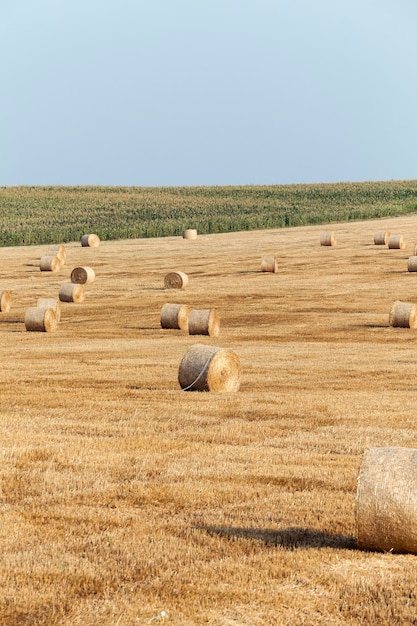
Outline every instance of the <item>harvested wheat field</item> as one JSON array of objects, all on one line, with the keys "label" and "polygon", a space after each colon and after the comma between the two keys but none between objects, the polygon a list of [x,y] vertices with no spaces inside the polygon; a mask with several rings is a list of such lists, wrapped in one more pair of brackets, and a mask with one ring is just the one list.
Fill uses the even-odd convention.
[{"label": "harvested wheat field", "polygon": [[[1,434],[0,623],[9,625],[122,626],[163,622],[177,625],[254,626],[263,625],[416,624],[417,555],[365,551],[357,547],[355,531],[355,500],[358,475],[366,448],[385,446],[417,447],[416,426],[417,384],[416,362],[417,330],[389,326],[389,313],[394,301],[417,302],[417,277],[406,268],[417,241],[417,216],[330,225],[337,237],[337,247],[320,246],[320,226],[198,236],[192,246],[180,236],[99,243],[99,247],[81,247],[79,241],[65,242],[67,264],[56,272],[41,272],[38,265],[45,246],[0,248],[0,289],[11,291],[11,311],[0,313],[1,367]],[[196,343],[234,350],[241,362],[240,391],[229,393],[181,391],[177,371],[184,354]],[[190,280],[176,301],[193,309],[216,309],[221,321],[219,336],[191,336],[183,330],[161,328],[160,313],[164,304],[175,302],[172,289],[164,289],[164,276],[174,268],[181,268]],[[54,333],[26,332],[24,312],[41,298],[55,298],[75,266],[90,266],[96,274],[82,302],[61,302],[61,319]],[[402,232],[407,247],[397,250],[374,244],[374,231]],[[259,271],[260,251],[280,259],[277,273]]]}]

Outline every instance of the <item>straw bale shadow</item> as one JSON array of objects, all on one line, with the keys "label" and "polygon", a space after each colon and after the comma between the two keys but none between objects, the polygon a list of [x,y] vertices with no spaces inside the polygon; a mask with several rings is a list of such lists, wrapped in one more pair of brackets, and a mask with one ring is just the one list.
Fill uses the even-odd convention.
[{"label": "straw bale shadow", "polygon": [[232,539],[241,538],[256,540],[261,541],[266,545],[270,545],[279,546],[289,550],[293,550],[298,548],[307,549],[316,548],[357,549],[356,539],[353,535],[332,534],[310,528],[296,527],[290,527],[282,529],[265,529],[234,527],[214,526],[202,526],[195,526],[194,528],[205,531],[211,535],[218,535]]}]

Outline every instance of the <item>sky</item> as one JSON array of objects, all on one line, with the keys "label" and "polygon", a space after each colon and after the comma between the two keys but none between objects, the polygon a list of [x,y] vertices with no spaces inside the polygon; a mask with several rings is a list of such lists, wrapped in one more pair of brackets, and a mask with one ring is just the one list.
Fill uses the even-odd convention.
[{"label": "sky", "polygon": [[261,185],[417,179],[417,2],[413,0],[0,0],[0,186],[25,185],[88,185],[169,186]]}]

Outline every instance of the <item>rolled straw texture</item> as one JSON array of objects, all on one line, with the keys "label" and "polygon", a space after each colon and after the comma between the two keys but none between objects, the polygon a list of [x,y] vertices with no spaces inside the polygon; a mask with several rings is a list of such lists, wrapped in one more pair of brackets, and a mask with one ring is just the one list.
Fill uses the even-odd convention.
[{"label": "rolled straw texture", "polygon": [[40,259],[40,264],[39,264],[41,272],[42,271],[49,271],[54,272],[58,271],[61,267],[61,262],[59,258],[57,256],[49,255],[50,256],[45,256]]},{"label": "rolled straw texture", "polygon": [[100,241],[99,237],[95,234],[87,234],[82,236],[81,241],[81,246],[84,247],[98,247],[100,243]]},{"label": "rolled straw texture", "polygon": [[39,298],[37,302],[37,307],[40,308],[52,308],[54,311],[57,318],[57,322],[60,322],[61,318],[61,304],[59,299],[49,298]]},{"label": "rolled straw texture", "polygon": [[411,272],[417,272],[417,256],[413,255],[415,256],[410,256],[408,259],[408,271]]},{"label": "rolled straw texture", "polygon": [[320,242],[321,246],[335,246],[336,244],[336,236],[334,232],[330,231],[326,231],[321,233],[320,238]]},{"label": "rolled straw texture", "polygon": [[46,256],[59,256],[57,257],[61,260],[62,266],[65,262],[66,258],[66,251],[65,246],[61,244],[56,244],[58,245],[51,245],[48,249]]},{"label": "rolled straw texture", "polygon": [[59,300],[65,302],[70,302],[79,303],[83,302],[85,297],[85,293],[83,285],[72,283],[64,283],[61,287],[59,293]]},{"label": "rolled straw texture", "polygon": [[172,272],[167,274],[164,279],[164,287],[168,289],[180,289],[185,288],[188,284],[188,276],[183,272],[179,271],[177,272]]},{"label": "rolled straw texture", "polygon": [[212,308],[213,309],[194,309],[190,311],[188,322],[189,335],[207,335],[215,337],[219,335],[220,327],[220,320],[216,309]]},{"label": "rolled straw texture", "polygon": [[196,239],[197,237],[197,230],[195,229],[185,229],[187,230],[183,230],[182,235],[183,238],[186,239]]},{"label": "rolled straw texture", "polygon": [[388,242],[390,235],[390,231],[378,231],[374,233],[374,244],[377,245],[386,245]]},{"label": "rolled straw texture", "polygon": [[241,379],[241,366],[239,357],[234,351],[201,344],[195,344],[186,353],[183,357],[179,366],[178,379],[180,385],[183,390],[192,391],[235,392],[239,390]]},{"label": "rolled straw texture", "polygon": [[9,312],[11,307],[11,295],[9,291],[0,291],[0,312]]},{"label": "rolled straw texture", "polygon": [[79,284],[90,284],[94,282],[95,278],[95,273],[92,267],[85,266],[80,266],[74,268],[71,273],[71,282]]},{"label": "rolled straw texture", "polygon": [[365,452],[358,479],[356,498],[356,531],[357,543],[360,548],[372,550],[391,551],[401,553],[417,553],[417,450],[412,448],[392,447],[370,448]]},{"label": "rolled straw texture", "polygon": [[30,307],[25,314],[25,326],[27,331],[52,332],[56,330],[58,323],[55,311],[50,307],[45,308],[37,307]]},{"label": "rolled straw texture", "polygon": [[388,240],[388,248],[391,249],[404,249],[406,245],[404,237],[401,235],[390,235],[389,239]]},{"label": "rolled straw texture", "polygon": [[403,302],[398,300],[394,302],[389,314],[389,325],[395,327],[412,328],[416,328],[417,324],[417,305],[414,303],[409,303]]},{"label": "rolled straw texture", "polygon": [[190,306],[183,304],[166,303],[162,308],[160,316],[160,323],[162,328],[167,329],[179,329],[188,331],[188,323],[190,311]]},{"label": "rolled straw texture", "polygon": [[270,256],[272,257],[266,257],[262,258],[261,263],[261,271],[264,272],[269,272],[276,273],[278,270],[278,259],[275,257]]}]

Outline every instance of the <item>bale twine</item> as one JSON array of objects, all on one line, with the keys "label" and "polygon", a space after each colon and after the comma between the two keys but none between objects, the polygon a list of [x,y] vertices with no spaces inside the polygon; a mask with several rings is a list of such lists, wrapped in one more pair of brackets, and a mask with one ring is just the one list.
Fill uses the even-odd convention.
[{"label": "bale twine", "polygon": [[25,326],[27,331],[52,332],[56,330],[58,323],[57,317],[53,308],[49,307],[44,308],[38,307],[30,307],[25,314]]},{"label": "bale twine", "polygon": [[85,295],[84,289],[83,285],[74,283],[64,283],[61,287],[59,293],[59,300],[65,302],[69,302],[80,303],[84,301]]},{"label": "bale twine", "polygon": [[62,265],[65,264],[66,256],[66,251],[65,246],[61,244],[56,244],[58,245],[51,245],[48,249],[46,256],[57,256],[60,260]]},{"label": "bale twine", "polygon": [[166,275],[164,279],[164,287],[168,289],[180,289],[185,288],[188,284],[188,276],[183,272],[179,271],[177,272],[171,272]]},{"label": "bale twine", "polygon": [[189,335],[201,335],[218,336],[220,329],[220,320],[216,309],[212,308],[213,309],[194,309],[190,311],[188,322]]},{"label": "bale twine", "polygon": [[9,312],[11,307],[11,295],[9,291],[0,291],[0,312]]},{"label": "bale twine", "polygon": [[389,325],[395,327],[412,328],[416,328],[417,324],[417,305],[413,303],[408,303],[397,300],[394,303],[390,311],[389,316]]},{"label": "bale twine", "polygon": [[182,237],[185,239],[196,239],[197,237],[197,230],[195,229],[187,229],[182,231]]},{"label": "bale twine", "polygon": [[377,245],[386,245],[388,242],[390,235],[390,231],[378,231],[374,233],[374,244]]},{"label": "bale twine", "polygon": [[99,237],[95,234],[87,234],[82,236],[81,241],[81,246],[84,247],[98,247],[100,243],[100,241]]},{"label": "bale twine", "polygon": [[336,244],[336,236],[334,232],[332,231],[326,231],[321,233],[320,238],[320,245],[323,246],[335,246]]},{"label": "bale twine", "polygon": [[391,249],[404,249],[406,245],[404,237],[401,235],[390,235],[389,239],[388,240],[388,248]]},{"label": "bale twine", "polygon": [[162,308],[160,318],[161,327],[165,329],[179,329],[188,331],[188,323],[190,311],[190,306],[183,304],[166,303]]},{"label": "bale twine", "polygon": [[414,256],[410,256],[408,259],[408,271],[411,272],[416,272],[417,270],[417,257],[415,254]]},{"label": "bale twine", "polygon": [[54,311],[57,318],[57,322],[60,322],[61,318],[61,304],[59,299],[49,298],[39,298],[37,302],[37,307],[40,308],[52,308]]},{"label": "bale twine", "polygon": [[234,351],[206,345],[202,344],[195,344],[186,353],[179,364],[178,380],[181,387],[184,391],[203,391],[226,392],[237,392],[240,386],[241,374],[241,368],[240,359]]},{"label": "bale twine", "polygon": [[49,255],[41,258],[39,266],[41,271],[49,271],[54,272],[58,271],[61,267],[61,262],[57,255]]},{"label": "bale twine", "polygon": [[72,270],[71,275],[71,282],[79,284],[90,284],[94,282],[95,278],[95,273],[92,267],[85,266],[79,266],[81,267],[76,267]]},{"label": "bale twine", "polygon": [[278,270],[278,261],[277,257],[271,257],[266,257],[262,258],[261,263],[261,271],[264,272],[269,272],[276,273]]},{"label": "bale twine", "polygon": [[370,448],[365,452],[358,479],[356,499],[356,531],[357,543],[360,548],[372,550],[391,551],[403,553],[417,553],[417,449],[397,447],[384,447],[380,448]]}]

